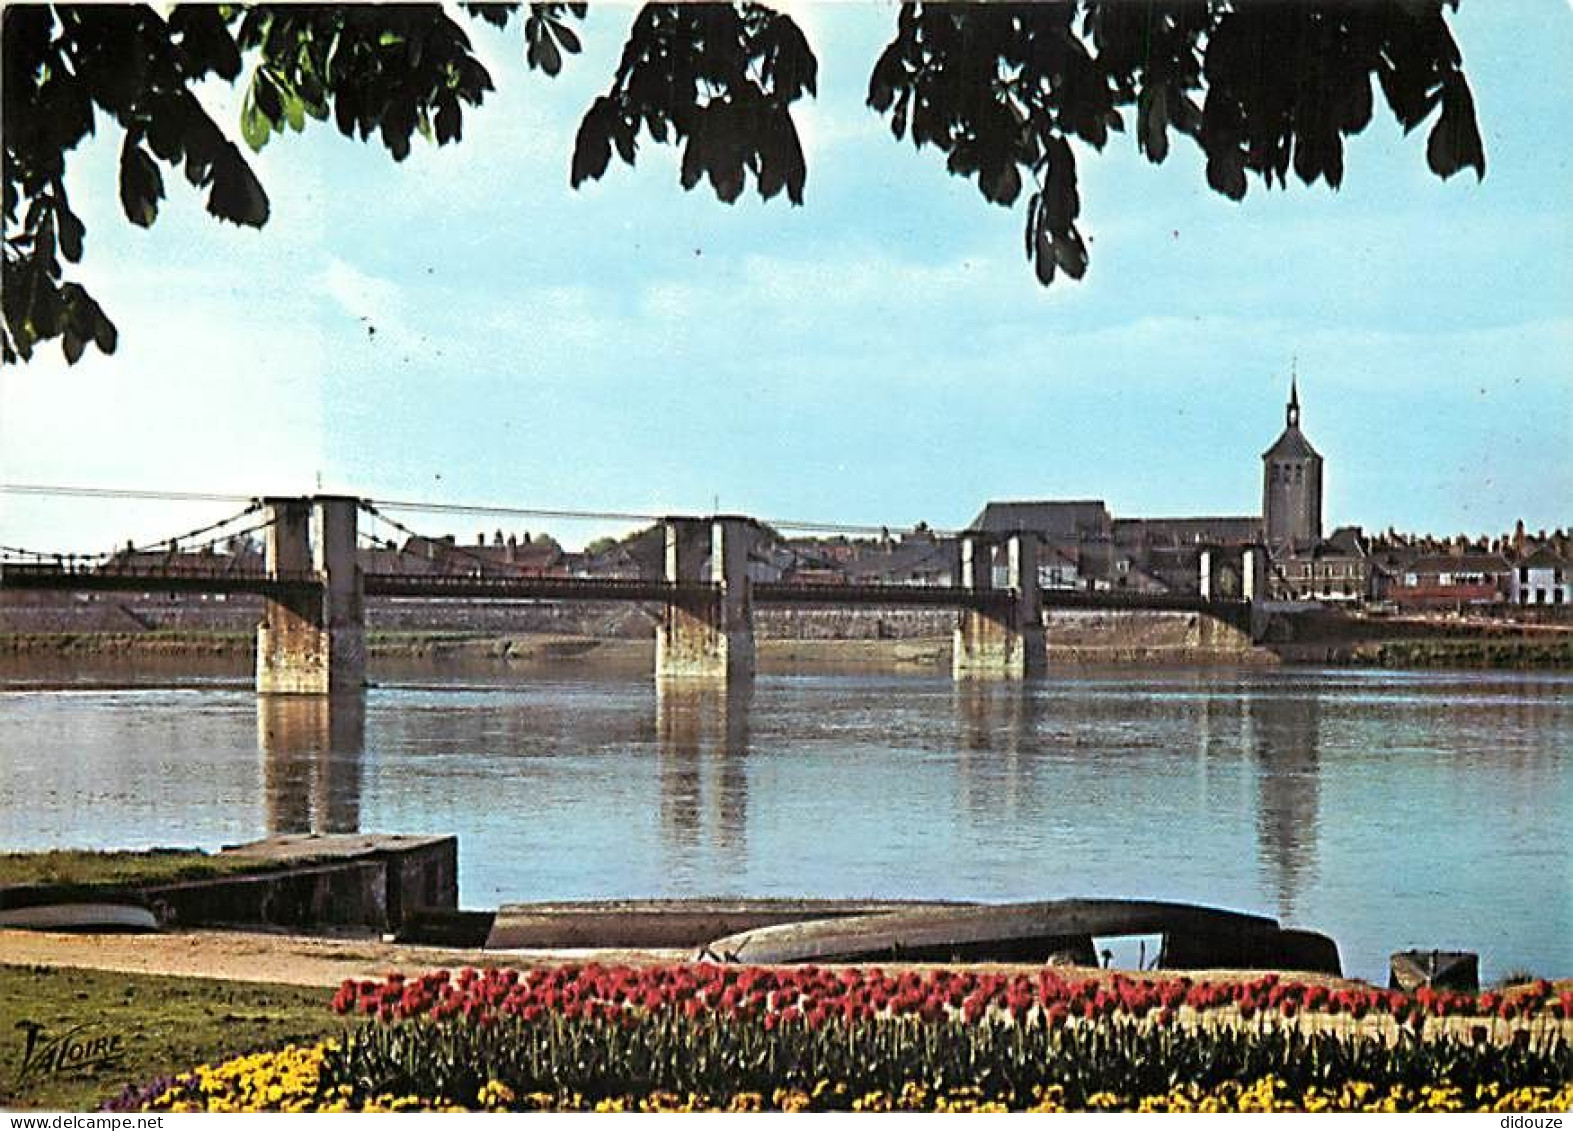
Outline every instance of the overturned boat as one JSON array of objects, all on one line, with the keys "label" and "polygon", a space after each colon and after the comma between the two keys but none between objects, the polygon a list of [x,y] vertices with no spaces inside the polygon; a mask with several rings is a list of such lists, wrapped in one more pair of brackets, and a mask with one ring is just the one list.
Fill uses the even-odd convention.
[{"label": "overturned boat", "polygon": [[14,928],[61,932],[77,932],[100,933],[157,931],[160,925],[151,910],[141,905],[95,902],[41,904],[0,910],[0,928]]},{"label": "overturned boat", "polygon": [[1096,940],[1127,936],[1162,936],[1157,966],[1162,969],[1228,968],[1290,970],[1340,975],[1341,965],[1336,943],[1323,934],[1280,926],[1276,920],[1259,915],[1174,902],[1079,898],[1025,903],[931,906],[762,926],[718,938],[697,949],[694,958],[755,964],[885,961],[936,962],[1031,962],[1097,965]]}]

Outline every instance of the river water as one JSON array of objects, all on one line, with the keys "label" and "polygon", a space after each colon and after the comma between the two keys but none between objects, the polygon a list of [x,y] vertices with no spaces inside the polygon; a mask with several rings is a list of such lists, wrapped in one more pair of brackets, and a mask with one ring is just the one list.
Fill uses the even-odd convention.
[{"label": "river water", "polygon": [[956,686],[946,677],[853,674],[760,677],[747,691],[659,691],[650,679],[471,673],[414,674],[344,702],[257,698],[240,682],[183,679],[0,674],[0,848],[218,846],[268,834],[312,830],[458,834],[463,905],[551,898],[724,894],[1028,899],[1080,895],[1177,899],[1264,913],[1334,936],[1350,974],[1381,980],[1390,952],[1414,946],[1478,950],[1486,979],[1517,968],[1566,977],[1573,966],[1573,674],[1439,673],[1279,668],[1060,672],[1029,686]]}]

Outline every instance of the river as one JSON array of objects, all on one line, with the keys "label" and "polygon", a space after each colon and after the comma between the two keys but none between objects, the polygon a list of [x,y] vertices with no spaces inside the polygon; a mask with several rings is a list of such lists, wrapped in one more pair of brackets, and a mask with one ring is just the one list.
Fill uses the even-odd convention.
[{"label": "river", "polygon": [[550,898],[724,894],[1032,899],[1076,895],[1168,898],[1260,912],[1334,936],[1352,975],[1383,980],[1390,952],[1411,947],[1478,950],[1486,980],[1511,970],[1573,975],[1573,674],[1277,669],[1138,669],[1062,672],[1026,686],[959,686],[940,676],[851,674],[760,677],[749,690],[661,691],[647,678],[414,670],[345,702],[258,698],[234,679],[176,679],[142,669],[140,674],[0,670],[0,848],[205,846],[305,830],[458,834],[463,905]]}]

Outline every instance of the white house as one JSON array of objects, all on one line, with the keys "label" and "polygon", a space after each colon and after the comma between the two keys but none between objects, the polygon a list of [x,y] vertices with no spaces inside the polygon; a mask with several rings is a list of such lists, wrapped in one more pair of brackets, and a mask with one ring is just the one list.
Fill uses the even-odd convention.
[{"label": "white house", "polygon": [[1510,602],[1519,605],[1573,605],[1573,571],[1568,562],[1558,557],[1548,549],[1542,549],[1515,564],[1510,576]]},{"label": "white house", "polygon": [[1044,546],[1038,564],[1039,582],[1042,589],[1082,589],[1084,585],[1076,560],[1071,556],[1058,549]]}]

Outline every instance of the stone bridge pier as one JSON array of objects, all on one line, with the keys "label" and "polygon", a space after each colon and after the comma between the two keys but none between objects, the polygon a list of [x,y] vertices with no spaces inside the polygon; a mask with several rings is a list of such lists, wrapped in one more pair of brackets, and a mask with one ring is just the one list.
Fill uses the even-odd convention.
[{"label": "stone bridge pier", "polygon": [[266,534],[265,567],[269,577],[282,583],[313,576],[319,584],[268,596],[257,631],[256,690],[263,694],[323,694],[360,690],[365,686],[366,659],[363,579],[356,558],[358,499],[346,496],[319,496],[307,498],[265,498],[263,502],[271,521]]},{"label": "stone bridge pier", "polygon": [[[1021,679],[1042,673],[1047,667],[1037,560],[1039,539],[1032,533],[1010,534],[1003,539],[1005,562],[1004,588],[995,598],[961,610],[954,638],[952,673],[955,679]],[[996,540],[986,535],[966,533],[960,541],[960,586],[981,598],[994,593]]]},{"label": "stone bridge pier", "polygon": [[656,673],[658,680],[707,680],[728,682],[752,678],[756,666],[748,558],[755,532],[752,521],[742,516],[715,516],[711,518],[670,518],[665,521],[665,581],[680,585],[712,584],[715,588],[704,593],[681,594],[668,602],[657,632]]}]

